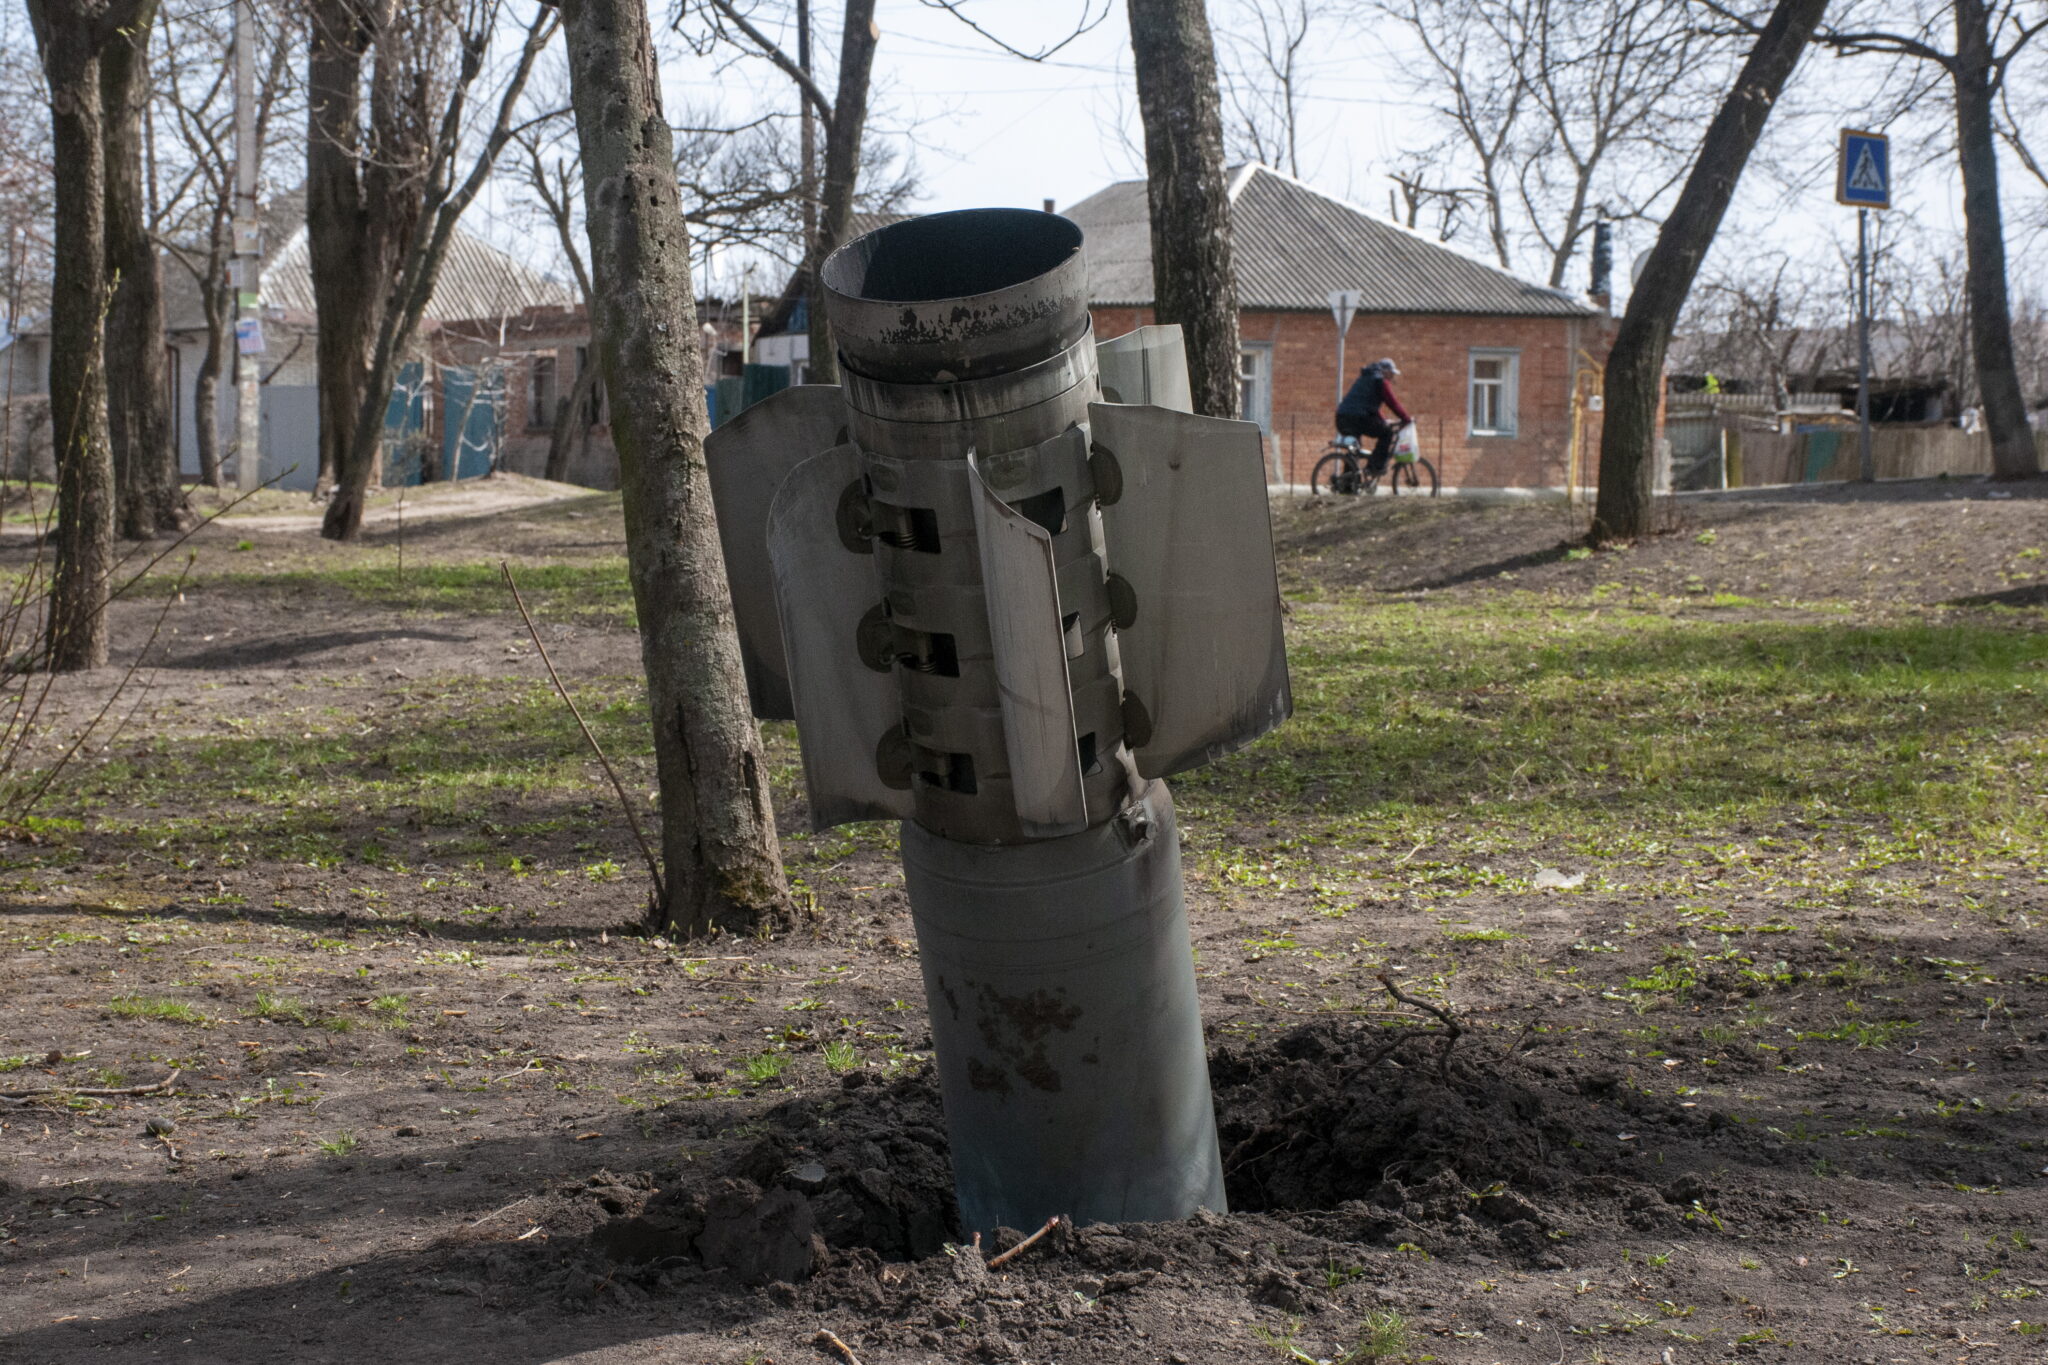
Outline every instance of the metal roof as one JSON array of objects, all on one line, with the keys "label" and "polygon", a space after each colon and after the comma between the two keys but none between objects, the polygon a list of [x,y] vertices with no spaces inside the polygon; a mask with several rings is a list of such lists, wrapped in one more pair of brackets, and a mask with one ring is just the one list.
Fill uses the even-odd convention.
[{"label": "metal roof", "polygon": [[[1376,313],[1565,316],[1591,316],[1595,310],[1567,293],[1525,280],[1321,192],[1263,165],[1249,164],[1231,172],[1233,250],[1240,309],[1325,311],[1330,290],[1359,290],[1364,296],[1361,312]],[[1145,181],[1118,182],[1063,211],[1083,229],[1091,293],[1096,306],[1151,306],[1153,298],[1149,219]]]},{"label": "metal roof", "polygon": [[[430,323],[493,318],[510,315],[532,306],[566,306],[579,302],[567,286],[527,267],[459,226],[452,233],[424,319]],[[309,316],[316,314],[305,225],[301,223],[263,268],[262,291],[264,307]]]}]

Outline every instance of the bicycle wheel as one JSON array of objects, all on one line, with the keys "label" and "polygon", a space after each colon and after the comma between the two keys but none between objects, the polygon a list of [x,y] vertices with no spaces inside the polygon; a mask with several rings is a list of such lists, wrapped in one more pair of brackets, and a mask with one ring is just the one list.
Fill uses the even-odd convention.
[{"label": "bicycle wheel", "polygon": [[1404,488],[1419,496],[1437,497],[1439,493],[1439,483],[1437,473],[1432,463],[1423,457],[1414,461],[1394,466],[1390,483],[1390,491],[1398,495]]},{"label": "bicycle wheel", "polygon": [[1343,452],[1332,451],[1321,458],[1313,468],[1311,476],[1311,494],[1329,493],[1354,496],[1359,490],[1356,470],[1347,470],[1348,460]]}]

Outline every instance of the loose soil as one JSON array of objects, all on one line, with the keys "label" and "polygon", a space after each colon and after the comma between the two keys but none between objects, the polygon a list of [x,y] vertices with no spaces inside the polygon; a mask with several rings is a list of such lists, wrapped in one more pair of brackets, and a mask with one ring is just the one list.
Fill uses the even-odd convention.
[{"label": "loose soil", "polygon": [[[339,549],[303,525],[232,516],[200,532],[181,598],[158,576],[115,606],[116,664],[58,685],[40,762],[102,705],[155,631],[114,733],[96,737],[41,814],[0,844],[0,1093],[47,1092],[0,1103],[0,1360],[698,1362],[829,1361],[828,1329],[868,1363],[1336,1360],[1384,1313],[1380,1358],[1457,1362],[2032,1361],[2048,1358],[2048,1037],[2043,868],[1997,851],[1869,857],[1847,830],[1883,819],[1854,809],[1763,828],[1643,828],[1611,867],[1546,853],[1567,877],[1486,854],[1481,833],[1277,852],[1293,819],[1231,794],[1279,760],[1260,745],[1188,785],[1191,921],[1232,1210],[1168,1225],[1065,1227],[991,1271],[1027,1229],[961,1245],[907,906],[888,828],[806,837],[788,727],[768,727],[789,868],[808,913],[788,936],[675,944],[636,931],[645,878],[607,789],[548,693],[524,625],[489,580],[508,559],[536,608],[543,640],[638,794],[649,787],[615,497],[569,497],[514,481],[443,516],[390,523]],[[1275,507],[1283,571],[1299,634],[1317,608],[1494,611],[1634,609],[1675,619],[2042,630],[2044,488],[1944,482],[1680,499],[1661,534],[1625,550],[1577,557],[1565,508],[1315,502]],[[2035,671],[1999,724],[2014,764],[2038,763],[2044,725]],[[1380,974],[1453,1011],[1459,1037],[1383,992]]]}]

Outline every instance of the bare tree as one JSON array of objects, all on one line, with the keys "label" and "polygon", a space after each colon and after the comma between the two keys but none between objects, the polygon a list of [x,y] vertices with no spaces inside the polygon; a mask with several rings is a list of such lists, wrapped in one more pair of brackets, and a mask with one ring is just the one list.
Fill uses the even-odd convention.
[{"label": "bare tree", "polygon": [[1757,379],[1768,385],[1777,408],[1788,408],[1795,378],[1815,374],[1853,358],[1836,350],[1845,337],[1839,321],[1845,288],[1839,275],[1783,253],[1748,259],[1701,281],[1688,300],[1681,328],[1692,337],[1691,364],[1711,373]]},{"label": "bare tree", "polygon": [[1412,230],[1431,232],[1439,242],[1451,242],[1460,235],[1463,220],[1477,198],[1470,187],[1455,183],[1444,174],[1440,148],[1405,153],[1387,174],[1393,184],[1389,191],[1389,216]]},{"label": "bare tree", "polygon": [[[589,272],[578,239],[578,204],[582,198],[581,156],[573,145],[562,146],[559,127],[551,123],[535,125],[520,134],[522,184],[531,205],[539,210],[554,231],[560,251],[569,268],[586,318],[594,325],[596,312]],[[572,458],[586,445],[590,426],[586,416],[598,383],[599,368],[594,359],[577,371],[568,394],[558,398],[550,422],[550,441],[543,471],[546,480],[565,481]]]},{"label": "bare tree", "polygon": [[1302,105],[1308,89],[1308,60],[1316,54],[1309,43],[1321,11],[1311,9],[1308,0],[1238,0],[1231,8],[1233,22],[1221,26],[1217,34],[1221,92],[1226,112],[1225,133],[1227,152],[1231,160],[1253,160],[1300,178]]},{"label": "bare tree", "polygon": [[1702,106],[1718,65],[1718,38],[1700,26],[1688,0],[1364,0],[1368,11],[1403,27],[1429,60],[1411,76],[1415,91],[1432,101],[1484,212],[1487,244],[1502,267],[1512,267],[1522,242],[1538,254],[1551,287],[1563,288],[1572,259],[1598,219],[1623,220],[1647,216],[1676,184],[1688,150],[1684,133]]},{"label": "bare tree", "polygon": [[[350,540],[359,532],[365,500],[383,447],[382,419],[395,383],[429,303],[458,222],[491,175],[503,150],[518,130],[515,124],[529,74],[557,24],[552,8],[538,4],[500,91],[495,116],[466,174],[458,181],[455,173],[470,129],[467,105],[485,67],[502,11],[500,0],[467,0],[463,25],[457,38],[460,54],[444,106],[424,153],[414,215],[403,245],[391,256],[392,286],[380,309],[356,410],[322,526],[324,538]],[[422,106],[408,101],[406,107],[417,113]]]},{"label": "bare tree", "polygon": [[306,209],[310,268],[316,307],[320,442],[316,497],[330,490],[354,443],[356,425],[368,391],[370,354],[401,258],[414,235],[424,199],[437,66],[446,48],[446,29],[437,16],[405,7],[397,0],[307,0],[307,59]]},{"label": "bare tree", "polygon": [[749,712],[703,451],[707,427],[697,333],[673,322],[695,315],[688,230],[683,221],[644,0],[562,0],[584,180],[597,351],[613,404],[632,582],[641,633],[661,794],[663,869],[655,919],[681,932],[748,931],[784,923],[790,913],[759,733]]},{"label": "bare tree", "polygon": [[1189,377],[1196,412],[1211,416],[1237,418],[1241,396],[1241,369],[1236,284],[1232,260],[1230,206],[1223,166],[1223,135],[1214,49],[1203,0],[1129,0],[1129,26],[1145,141],[1155,313],[1161,323],[1180,323],[1185,335]]},{"label": "bare tree", "polygon": [[5,410],[0,412],[0,478],[30,475],[40,434],[47,430],[47,403],[41,376],[28,374],[15,341],[21,328],[47,310],[52,272],[54,167],[50,110],[35,41],[27,33],[26,15],[11,7],[0,8],[0,235],[4,235],[7,353],[0,365],[0,390],[5,392]]},{"label": "bare tree", "polygon": [[[847,0],[844,11],[835,92],[830,98],[810,68],[807,52],[791,53],[731,0],[683,0],[676,19],[679,27],[695,12],[705,24],[692,38],[703,51],[722,42],[764,58],[795,83],[798,95],[824,132],[823,171],[814,234],[805,246],[805,277],[809,283],[809,376],[812,382],[829,383],[838,381],[837,353],[831,342],[820,265],[849,235],[862,160],[874,54],[881,34],[874,20],[875,0]],[[799,36],[808,42],[808,5],[799,12],[805,23]]]},{"label": "bare tree", "polygon": [[1621,322],[1606,365],[1597,499],[1590,539],[1595,543],[1631,540],[1649,532],[1655,465],[1653,456],[1666,353],[1673,330],[1750,157],[1785,86],[1821,20],[1829,0],[1778,0],[1707,131],[1673,210],[1662,227]]},{"label": "bare tree", "polygon": [[[166,3],[167,43],[157,77],[166,141],[179,149],[179,183],[169,188],[155,230],[173,262],[188,275],[198,295],[207,340],[194,378],[193,415],[200,480],[214,489],[223,486],[218,392],[231,362],[236,305],[228,268],[233,251],[234,177],[231,14],[210,0]],[[266,164],[275,157],[273,132],[292,84],[293,26],[274,4],[259,6],[256,106],[253,119],[258,154]]]},{"label": "bare tree", "polygon": [[28,8],[48,89],[54,165],[64,169],[55,179],[49,396],[59,486],[55,563],[46,631],[48,664],[58,672],[104,665],[107,652],[106,607],[112,563],[114,483],[106,404],[104,329],[107,286],[106,269],[104,123],[100,62],[108,46],[136,26],[146,0],[29,0]]},{"label": "bare tree", "polygon": [[[1978,390],[1991,441],[1994,477],[2021,478],[2039,471],[2017,367],[2007,275],[2006,245],[1999,182],[1998,107],[2013,60],[2048,28],[2048,7],[2017,0],[1888,0],[1856,7],[1824,31],[1821,39],[1841,52],[1884,54],[1932,66],[1947,76],[1954,107],[1969,266],[1970,320]],[[1953,34],[1945,47],[1941,32],[1946,22]]]},{"label": "bare tree", "polygon": [[142,0],[131,21],[106,44],[99,63],[103,124],[106,268],[112,291],[105,320],[109,430],[116,482],[116,528],[122,536],[140,541],[179,527],[181,504],[176,439],[169,406],[161,267],[152,221],[144,164],[144,111],[152,92],[149,51],[157,25],[158,0]]}]

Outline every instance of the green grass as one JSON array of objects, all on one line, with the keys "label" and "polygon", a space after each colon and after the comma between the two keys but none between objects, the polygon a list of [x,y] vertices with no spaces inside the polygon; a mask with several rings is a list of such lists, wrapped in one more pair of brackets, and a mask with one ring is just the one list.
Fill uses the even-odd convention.
[{"label": "green grass", "polygon": [[320,1150],[336,1157],[349,1155],[360,1145],[360,1140],[351,1130],[341,1130],[333,1138],[317,1143]]},{"label": "green grass", "polygon": [[[491,615],[517,612],[496,561],[408,563],[401,574],[394,559],[382,562],[208,575],[207,583],[268,592],[338,591],[367,604],[409,611]],[[572,562],[532,564],[514,569],[521,595],[535,619],[584,619],[631,626],[635,619],[624,556],[618,555]]]},{"label": "green grass", "polygon": [[779,1077],[789,1064],[791,1059],[787,1053],[765,1052],[747,1059],[743,1065],[743,1073],[748,1080],[757,1083],[766,1083]]},{"label": "green grass", "polygon": [[1501,855],[1538,847],[1600,859],[1660,854],[1743,827],[1803,826],[1793,837],[1859,858],[2039,862],[2048,850],[2048,810],[2036,796],[2048,771],[2048,633],[1980,624],[1785,622],[1558,606],[1511,598],[1476,604],[1375,604],[1346,595],[1295,612],[1289,635],[1295,716],[1273,736],[1237,757],[1175,780],[1190,828],[1219,812],[1266,818],[1328,842],[1409,848],[1422,839]]},{"label": "green grass", "polygon": [[350,1019],[336,1015],[320,1015],[310,1006],[296,998],[259,992],[247,1013],[274,1022],[288,1023],[308,1028],[319,1027],[335,1032],[350,1032],[355,1025]]},{"label": "green grass", "polygon": [[108,1007],[118,1016],[126,1018],[147,1018],[202,1026],[209,1021],[201,1012],[188,1003],[165,997],[130,995],[113,998]]}]

